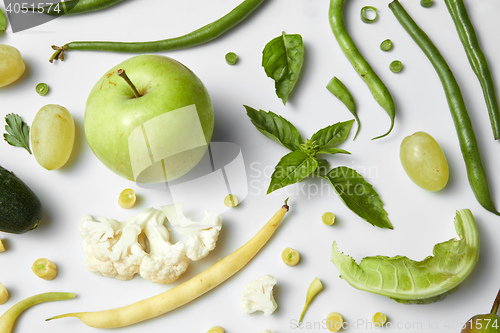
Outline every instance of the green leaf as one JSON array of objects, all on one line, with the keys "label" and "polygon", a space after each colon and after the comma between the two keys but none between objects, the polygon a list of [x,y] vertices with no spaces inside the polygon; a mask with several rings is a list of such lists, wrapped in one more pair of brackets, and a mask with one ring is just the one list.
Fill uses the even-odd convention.
[{"label": "green leaf", "polygon": [[331,125],[322,129],[318,131],[311,137],[310,141],[314,142],[314,144],[318,146],[318,151],[326,148],[335,147],[339,145],[344,142],[347,138],[354,120],[348,120],[350,121],[341,122]]},{"label": "green leaf", "polygon": [[467,209],[457,211],[455,218],[455,228],[460,239],[454,239],[434,245],[433,256],[429,256],[421,261],[415,261],[403,256],[388,257],[384,256],[376,256],[363,258],[358,266],[353,258],[340,252],[335,241],[332,248],[332,260],[344,280],[357,289],[389,297],[401,303],[427,303],[435,301],[454,291],[469,275],[474,268],[479,258],[479,250],[480,246],[478,230],[472,213]]},{"label": "green leaf", "polygon": [[353,96],[347,88],[337,77],[333,77],[329,82],[326,87],[327,89],[343,103],[353,115],[358,125],[356,133],[353,140],[357,137],[360,129],[360,121],[357,114],[357,108]]},{"label": "green leaf", "polygon": [[339,153],[344,154],[348,154],[350,155],[351,153],[345,150],[337,148],[332,147],[330,148],[325,148],[320,150],[315,153],[320,154],[328,154],[333,155]]},{"label": "green leaf", "polygon": [[318,168],[318,162],[315,157],[313,157],[302,151],[293,151],[282,157],[275,169],[271,177],[271,181],[268,189],[267,194],[284,187],[298,182],[310,175]]},{"label": "green leaf", "polygon": [[282,35],[271,40],[265,47],[263,51],[262,64],[267,76],[275,80],[276,95],[281,99],[286,106],[287,100],[297,81],[302,67],[304,54],[304,47],[301,35],[295,34],[286,35],[284,31]]},{"label": "green leaf", "polygon": [[6,142],[13,146],[25,148],[31,155],[31,151],[29,147],[30,143],[29,138],[29,126],[23,121],[19,115],[15,114],[7,114],[5,118],[7,124],[5,127],[6,133],[3,135]]},{"label": "green leaf", "polygon": [[359,216],[371,224],[378,227],[392,229],[393,227],[387,216],[387,212],[383,209],[383,203],[374,189],[372,185],[365,181],[363,177],[354,170],[344,166],[331,169],[324,178],[329,181],[346,206]]},{"label": "green leaf", "polygon": [[6,17],[1,8],[0,9],[0,33],[4,32],[6,29],[7,25],[7,21]]},{"label": "green leaf", "polygon": [[301,145],[303,142],[301,135],[294,125],[292,124],[284,118],[270,111],[266,112],[262,110],[258,111],[250,107],[245,105],[248,117],[249,117],[254,125],[262,134],[287,148],[292,151],[299,150]]}]

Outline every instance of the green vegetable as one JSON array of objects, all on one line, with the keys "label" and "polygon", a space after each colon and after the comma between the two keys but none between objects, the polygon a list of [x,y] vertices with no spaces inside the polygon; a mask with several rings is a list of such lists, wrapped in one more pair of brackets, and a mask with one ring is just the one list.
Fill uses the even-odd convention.
[{"label": "green vegetable", "polygon": [[434,3],[434,1],[432,0],[421,0],[420,3],[421,6],[425,8],[427,8],[431,7]]},{"label": "green vegetable", "polygon": [[[72,15],[80,14],[97,11],[110,7],[124,1],[125,0],[67,0],[61,2],[53,3],[49,5],[42,7],[36,7],[33,5],[30,7],[25,7],[21,9],[26,10],[42,13],[53,16]],[[39,4],[43,6],[43,3]]]},{"label": "green vegetable", "polygon": [[329,16],[330,26],[337,41],[344,54],[350,62],[360,77],[364,80],[378,104],[387,112],[391,120],[391,124],[389,130],[384,134],[373,139],[383,138],[392,131],[394,125],[395,111],[395,106],[391,95],[388,89],[363,56],[350,36],[345,27],[343,15],[343,7],[346,0],[330,0]]},{"label": "green vegetable", "polygon": [[[370,6],[363,6],[361,10],[361,20],[365,23],[372,23],[378,20],[378,12],[377,8]],[[373,15],[373,17],[368,17],[371,15]]]},{"label": "green vegetable", "polygon": [[498,312],[500,305],[500,290],[497,295],[490,313],[486,314],[477,315],[468,320],[463,326],[461,333],[498,333],[500,329],[500,315],[499,317]]},{"label": "green vegetable", "polygon": [[275,38],[266,44],[262,56],[262,65],[268,77],[272,78],[275,82],[276,93],[278,97],[282,99],[285,106],[289,95],[293,89],[299,77],[303,62],[304,48],[302,37],[297,34],[288,35],[283,32],[281,36]]},{"label": "green vegetable", "polygon": [[393,46],[393,42],[389,39],[385,39],[380,45],[380,49],[383,51],[388,51],[392,50]]},{"label": "green vegetable", "polygon": [[266,0],[244,0],[241,4],[237,6],[230,12],[221,18],[183,36],[156,41],[142,42],[121,42],[99,41],[76,41],[65,44],[62,47],[52,46],[55,51],[49,60],[51,63],[55,60],[64,60],[64,52],[71,50],[81,50],[104,51],[118,52],[139,53],[145,53],[183,49],[203,44],[215,39],[243,21],[249,15]]},{"label": "green vegetable", "polygon": [[398,20],[432,63],[442,83],[449,106],[460,144],[461,151],[465,162],[469,183],[478,202],[487,210],[495,214],[500,215],[496,208],[491,196],[488,182],[486,174],[482,164],[479,149],[473,129],[460,88],[454,77],[452,72],[442,55],[423,30],[421,30],[397,0],[389,3],[389,6]]},{"label": "green vegetable", "polygon": [[347,154],[351,153],[336,147],[346,140],[354,120],[334,124],[326,127],[313,134],[309,140],[303,140],[298,130],[288,121],[272,112],[258,111],[248,106],[245,106],[248,116],[256,128],[267,137],[279,143],[291,151],[280,159],[273,172],[267,194],[284,187],[296,183],[310,176],[321,177],[330,183],[345,204],[355,213],[373,225],[382,228],[393,228],[384,209],[383,204],[378,195],[371,185],[364,180],[362,176],[355,171],[347,167],[339,167],[329,170],[328,162],[318,157],[318,155],[333,155],[338,153]]},{"label": "green vegetable", "polygon": [[474,268],[479,258],[479,235],[474,218],[470,210],[464,209],[457,211],[455,218],[455,228],[460,239],[454,239],[434,245],[433,256],[429,256],[423,260],[418,262],[403,256],[388,257],[382,256],[366,257],[358,264],[349,256],[339,252],[335,241],[332,247],[332,261],[340,272],[341,277],[354,287],[358,289],[389,297],[401,303],[427,303],[435,301],[456,290],[459,284],[467,278]]},{"label": "green vegetable", "polygon": [[299,323],[302,322],[304,316],[307,309],[312,301],[323,289],[323,285],[319,279],[315,278],[311,283],[309,287],[308,287],[305,304],[300,316]]},{"label": "green vegetable", "polygon": [[393,60],[395,61],[392,61],[389,67],[390,70],[394,73],[398,73],[402,70],[403,66],[402,62],[398,60]]},{"label": "green vegetable", "polygon": [[4,13],[0,7],[0,33],[5,31],[7,26],[7,19]]},{"label": "green vegetable", "polygon": [[10,113],[6,115],[5,120],[7,124],[5,127],[6,133],[4,133],[4,140],[8,143],[13,146],[25,148],[30,154],[32,153],[29,146],[30,145],[29,134],[30,130],[29,125],[24,122],[19,115]]},{"label": "green vegetable", "polygon": [[34,192],[25,184],[11,172],[0,166],[0,231],[17,234],[21,234],[36,228],[41,220],[42,216],[42,205]]},{"label": "green vegetable", "polygon": [[473,26],[470,20],[465,6],[463,0],[444,0],[447,6],[455,25],[471,66],[479,80],[488,109],[491,125],[495,140],[500,139],[500,111],[497,99],[494,81],[492,77],[488,62],[482,50]]},{"label": "green vegetable", "polygon": [[233,52],[228,52],[225,56],[225,58],[226,62],[230,65],[234,65],[236,64],[238,60],[238,56]]},{"label": "green vegetable", "polygon": [[54,301],[70,299],[75,297],[75,293],[57,292],[49,292],[32,296],[21,301],[17,303],[5,312],[0,318],[0,332],[4,333],[8,333],[12,332],[15,324],[18,318],[22,312],[31,307],[40,303]]},{"label": "green vegetable", "polygon": [[49,90],[49,86],[45,83],[38,83],[35,88],[37,93],[42,96],[44,96],[48,94]]},{"label": "green vegetable", "polygon": [[327,89],[343,103],[353,115],[358,125],[356,133],[353,140],[357,137],[360,129],[360,123],[359,119],[357,115],[357,110],[355,102],[353,96],[347,88],[337,77],[333,77],[329,82],[326,87]]}]

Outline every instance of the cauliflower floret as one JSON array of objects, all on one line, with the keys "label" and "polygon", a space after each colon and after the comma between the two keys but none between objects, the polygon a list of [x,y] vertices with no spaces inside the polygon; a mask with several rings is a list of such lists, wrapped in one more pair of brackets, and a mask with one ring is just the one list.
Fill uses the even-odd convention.
[{"label": "cauliflower floret", "polygon": [[209,252],[215,248],[218,237],[221,227],[221,219],[219,215],[212,211],[205,211],[205,217],[200,221],[194,221],[186,217],[183,213],[181,203],[178,203],[161,207],[172,227],[180,234],[185,237],[186,256],[193,261],[199,260],[207,256]]},{"label": "cauliflower floret", "polygon": [[139,268],[146,253],[140,243],[139,236],[148,220],[153,219],[159,219],[163,222],[165,218],[161,211],[153,209],[147,209],[137,215],[131,217],[121,222],[113,219],[109,219],[102,217],[93,220],[91,216],[87,215],[82,218],[79,225],[79,232],[83,239],[84,261],[88,270],[93,273],[122,280],[129,280],[133,278],[135,274],[139,273]]},{"label": "cauliflower floret", "polygon": [[169,283],[176,280],[187,270],[189,263],[188,259],[185,255],[184,244],[179,242],[173,245],[169,242],[169,234],[162,221],[158,220],[150,220],[145,229],[145,233],[149,243],[149,255],[144,258],[140,267],[140,275],[144,278],[156,283]]},{"label": "cauliflower floret", "polygon": [[257,280],[247,283],[242,294],[242,301],[241,305],[244,312],[248,314],[258,311],[263,311],[264,316],[268,316],[276,310],[277,304],[273,295],[273,287],[277,284],[277,280],[274,276],[266,275]]}]

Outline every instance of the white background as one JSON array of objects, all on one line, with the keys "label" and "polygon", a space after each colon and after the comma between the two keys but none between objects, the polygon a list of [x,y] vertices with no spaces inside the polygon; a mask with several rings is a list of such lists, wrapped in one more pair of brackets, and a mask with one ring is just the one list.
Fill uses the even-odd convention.
[{"label": "white background", "polygon": [[[312,304],[304,319],[305,325],[317,327],[330,311],[340,312],[350,326],[348,331],[367,332],[374,330],[365,324],[377,310],[387,314],[393,327],[383,331],[416,332],[458,332],[462,324],[474,314],[488,312],[499,287],[500,218],[488,212],[477,203],[469,186],[455,130],[439,79],[428,60],[399,24],[387,6],[389,1],[353,0],[345,8],[347,28],[360,49],[391,91],[397,107],[396,125],[391,135],[381,140],[370,141],[388,129],[390,120],[384,110],[376,103],[339,48],[328,24],[328,1],[268,0],[241,25],[209,44],[190,49],[164,53],[182,62],[200,77],[211,95],[215,110],[215,141],[233,142],[241,147],[247,168],[249,195],[239,207],[223,214],[224,225],[216,250],[201,262],[194,263],[178,283],[185,281],[242,245],[275,213],[289,195],[291,211],[271,241],[247,267],[220,287],[180,309],[155,319],[119,331],[124,332],[204,332],[214,325],[221,325],[229,332],[257,332],[266,328],[278,332],[315,332],[328,330],[295,327],[309,283],[318,276],[326,287]],[[172,285],[156,285],[139,277],[124,282],[95,275],[85,270],[77,224],[84,214],[122,219],[146,207],[163,205],[161,191],[144,189],[112,173],[97,160],[86,143],[83,126],[86,99],[94,83],[110,68],[133,55],[77,51],[68,52],[66,61],[50,64],[51,46],[77,40],[146,41],[181,35],[219,18],[241,2],[236,0],[188,1],[130,0],[102,12],[56,19],[43,25],[15,34],[9,28],[0,41],[20,49],[27,66],[26,72],[16,84],[0,89],[0,119],[9,113],[19,113],[29,125],[37,112],[44,104],[55,103],[65,106],[74,116],[77,137],[70,163],[58,171],[46,171],[24,150],[0,141],[0,164],[11,170],[37,193],[44,207],[44,220],[37,229],[22,235],[0,233],[9,250],[0,254],[0,282],[9,289],[12,298],[0,308],[0,314],[23,298],[47,291],[71,291],[77,293],[77,299],[39,305],[23,313],[15,332],[93,332],[74,318],[48,322],[43,319],[66,312],[99,310],[125,305],[168,290]],[[246,116],[243,104],[280,114],[296,125],[305,137],[330,124],[351,119],[351,113],[324,87],[333,76],[339,77],[355,96],[362,125],[358,138],[352,142],[355,126],[350,137],[341,147],[350,151],[353,155],[329,157],[332,166],[345,165],[358,170],[377,190],[394,227],[392,231],[375,228],[347,209],[332,191],[315,192],[321,184],[318,180],[307,180],[280,193],[265,195],[272,168],[287,151],[258,132]],[[469,207],[475,216],[481,239],[481,258],[473,272],[455,293],[436,303],[425,305],[402,305],[384,297],[356,290],[341,279],[330,259],[331,244],[336,239],[341,250],[358,260],[369,255],[405,255],[418,261],[432,254],[433,245],[456,236],[453,223],[455,210]],[[436,44],[450,65],[461,87],[474,126],[496,205],[500,207],[499,143],[493,140],[490,124],[479,83],[469,65],[450,16],[442,0],[426,10],[415,1],[404,1],[403,5]],[[399,146],[402,138],[417,131],[427,131],[440,143],[447,157],[450,169],[450,182],[442,192],[432,193],[419,189],[404,173],[399,160]],[[301,34],[305,44],[305,61],[300,81],[286,106],[275,96],[273,80],[267,78],[261,65],[261,53],[266,43],[283,32]],[[498,86],[500,82],[498,0],[467,0],[466,4]],[[240,295],[244,284],[268,273],[278,279],[275,295],[279,308],[272,316],[244,315],[240,308]],[[59,266],[59,276],[53,281],[40,280],[30,271],[31,264],[39,257],[49,258]],[[119,192],[128,187],[134,188],[141,198],[139,204],[130,211],[121,209],[116,203]],[[302,254],[302,262],[296,267],[287,267],[281,262],[280,252],[290,245]],[[379,7],[379,20],[374,24],[363,24],[358,15],[364,4]],[[333,211],[339,219],[334,226],[325,226],[320,218],[325,211]],[[400,59],[405,67],[400,74],[391,73],[387,67],[393,59]],[[229,50],[240,55],[237,66],[228,66],[223,57]],[[35,85],[45,81],[52,89],[46,97],[36,94]],[[391,52],[380,52],[379,43],[389,37],[395,45]]]}]

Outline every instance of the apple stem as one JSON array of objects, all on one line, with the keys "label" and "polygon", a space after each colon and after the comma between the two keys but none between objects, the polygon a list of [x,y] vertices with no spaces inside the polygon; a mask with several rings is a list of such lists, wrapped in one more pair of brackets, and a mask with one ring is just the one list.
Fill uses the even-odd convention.
[{"label": "apple stem", "polygon": [[131,88],[136,98],[142,97],[141,96],[141,95],[138,91],[133,83],[132,83],[127,74],[126,74],[124,69],[118,69],[117,71],[117,75],[124,79]]},{"label": "apple stem", "polygon": [[491,314],[497,314],[500,306],[500,289],[499,291],[496,298],[491,311]]}]

